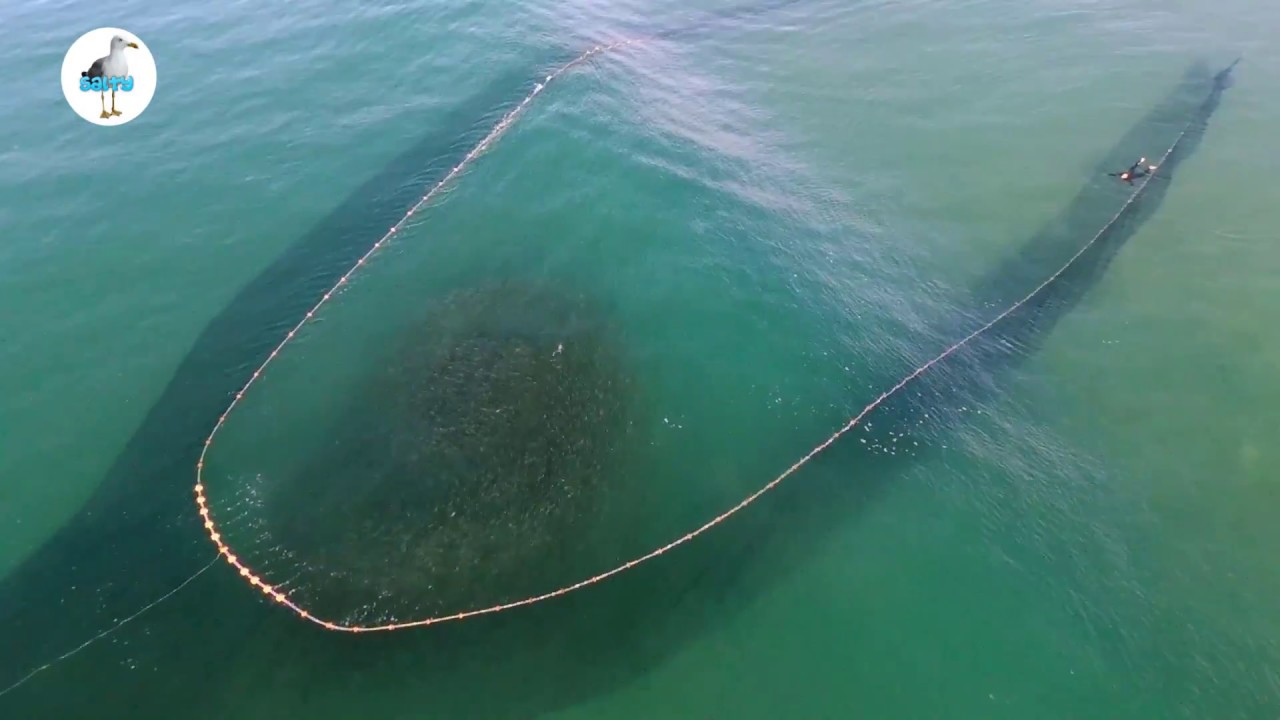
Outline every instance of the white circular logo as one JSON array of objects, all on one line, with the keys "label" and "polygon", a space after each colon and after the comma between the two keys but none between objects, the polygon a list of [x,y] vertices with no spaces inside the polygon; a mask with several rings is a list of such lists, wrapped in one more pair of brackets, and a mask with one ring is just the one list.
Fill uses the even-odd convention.
[{"label": "white circular logo", "polygon": [[65,56],[61,73],[62,88],[69,105],[81,118],[98,125],[118,125],[129,122],[140,115],[150,103],[156,88],[156,68],[154,59],[146,45],[133,34],[119,28],[99,28],[83,34],[72,45]]}]

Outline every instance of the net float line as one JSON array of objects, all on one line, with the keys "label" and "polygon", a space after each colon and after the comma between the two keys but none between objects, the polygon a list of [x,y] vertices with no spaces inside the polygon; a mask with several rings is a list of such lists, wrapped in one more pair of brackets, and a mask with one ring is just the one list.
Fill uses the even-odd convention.
[{"label": "net float line", "polygon": [[30,671],[24,676],[6,688],[0,690],[0,696],[4,696],[25,684],[37,675],[78,654],[94,643],[113,634],[123,627],[155,607],[166,601],[179,592],[211,568],[218,560],[220,556],[214,556],[206,565],[164,594],[123,619],[103,630],[69,651]]},{"label": "net float line", "polygon": [[601,582],[676,549],[724,522],[774,489],[851,430],[889,398],[1024,305],[1062,275],[1117,222],[1163,168],[1165,160],[1171,155],[1195,123],[1195,118],[1180,132],[1142,184],[1136,187],[1112,218],[1064,264],[1028,293],[990,320],[918,367],[880,395],[824,441],[812,449],[771,481],[695,529],[661,546],[598,574],[548,592],[513,601],[465,611],[415,620],[374,625],[345,624],[318,617],[291,599],[277,586],[271,584],[244,562],[224,541],[213,518],[205,492],[203,473],[206,456],[218,432],[249,389],[281,351],[326,302],[427,203],[479,155],[503,134],[536,96],[551,82],[595,55],[640,43],[644,39],[639,38],[594,47],[571,60],[548,75],[475,146],[444,178],[439,181],[344,274],[285,336],[237,393],[217,421],[205,441],[196,465],[195,502],[204,527],[219,556],[250,585],[272,601],[286,608],[302,619],[332,631],[355,633],[391,631],[422,627],[497,613],[551,600]]}]

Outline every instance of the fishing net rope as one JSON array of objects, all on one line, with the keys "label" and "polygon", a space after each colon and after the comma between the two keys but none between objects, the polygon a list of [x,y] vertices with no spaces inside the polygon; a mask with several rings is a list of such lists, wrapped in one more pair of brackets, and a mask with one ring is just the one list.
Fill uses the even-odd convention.
[{"label": "fishing net rope", "polygon": [[207,456],[225,423],[250,390],[281,352],[369,259],[391,241],[415,215],[499,139],[549,85],[579,65],[599,56],[644,42],[643,37],[592,47],[550,73],[509,112],[440,180],[355,262],[284,337],[234,396],[206,438],[196,465],[195,505],[208,536],[219,556],[251,587],[300,618],[332,631],[356,633],[402,630],[498,613],[550,600],[599,583],[674,550],[727,521],[785,481],[864,420],[874,410],[934,367],[1026,304],[1054,282],[1111,229],[1163,169],[1165,162],[1193,127],[1195,119],[1186,125],[1165,151],[1153,160],[1156,167],[1129,195],[1111,219],[1056,271],[1002,312],[915,369],[877,397],[849,421],[766,484],[692,530],[612,568],[548,591],[482,607],[404,621],[366,623],[334,620],[278,583],[273,583],[233,548],[216,520],[206,490],[205,468]]}]

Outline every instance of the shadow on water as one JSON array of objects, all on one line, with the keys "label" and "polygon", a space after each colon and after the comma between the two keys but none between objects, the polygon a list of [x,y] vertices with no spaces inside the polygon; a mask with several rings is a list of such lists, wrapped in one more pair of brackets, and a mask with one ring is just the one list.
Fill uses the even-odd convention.
[{"label": "shadow on water", "polygon": [[[130,708],[129,717],[240,717],[245,695],[280,698],[291,713],[361,711],[360,717],[411,717],[426,711],[444,718],[528,718],[613,691],[647,672],[788,575],[788,571],[891,479],[896,459],[845,442],[819,458],[797,480],[681,551],[557,602],[421,632],[358,636],[326,633],[265,605],[220,567],[145,618],[130,638],[129,655],[164,672],[142,677],[117,661],[80,669],[73,685],[52,671],[0,702],[29,703],[34,716],[100,716],[102,707]],[[54,656],[175,585],[212,555],[190,516],[188,487],[199,445],[230,395],[300,315],[429,184],[460,158],[530,83],[508,77],[495,82],[348,200],[250,285],[209,325],[85,509],[0,587],[0,619],[10,651],[0,662],[0,679],[18,678],[32,661]],[[1108,171],[1146,153],[1193,121],[1193,128],[1146,191],[1067,274],[931,375],[924,389],[896,396],[872,418],[882,427],[894,427],[924,408],[954,407],[957,388],[968,394],[996,389],[996,373],[1025,357],[1102,276],[1115,253],[1159,207],[1177,164],[1193,151],[1222,91],[1219,82],[1201,104],[1211,83],[1204,72],[1194,74],[1114,148],[1105,161]],[[1054,224],[1038,235],[976,293],[979,305],[997,312],[1053,271],[1118,210],[1128,193],[1102,178],[1089,184]],[[978,324],[966,317],[955,324],[970,329]]]},{"label": "shadow on water", "polygon": [[[1071,311],[1102,276],[1121,248],[1162,205],[1177,167],[1199,147],[1211,116],[1217,109],[1234,65],[1212,77],[1204,64],[1195,64],[1174,94],[1150,114],[1140,128],[1134,128],[1096,169],[1096,182],[1084,187],[1057,221],[1037,235],[1021,252],[993,274],[982,287],[992,290],[1008,284],[1008,278],[1020,278],[1030,286],[1043,279],[1043,269],[1064,263],[1078,250],[1079,241],[1103,230],[1096,240],[1066,271],[1029,302],[992,329],[999,343],[986,342],[974,346],[987,354],[979,363],[989,367],[998,366],[997,356],[1011,358],[1032,352],[1065,314]],[[1122,207],[1122,202],[1136,190],[1106,175],[1124,168],[1145,154],[1151,162],[1172,146],[1156,174],[1140,189],[1132,203]],[[977,306],[1007,306],[1008,298],[988,292],[976,297]]]},{"label": "shadow on water", "polygon": [[53,657],[103,628],[124,609],[141,607],[194,571],[211,552],[188,513],[193,469],[203,439],[231,396],[290,328],[361,254],[422,195],[423,188],[444,176],[533,84],[526,73],[510,72],[489,84],[347,198],[250,283],[206,327],[82,511],[0,585],[0,627],[5,627],[6,645],[24,649],[0,658],[0,676],[9,681],[33,657]]},{"label": "shadow on water", "polygon": [[[1094,170],[1093,177],[1055,218],[977,285],[960,318],[948,320],[935,334],[944,342],[953,342],[1019,301],[1057,269],[1072,261],[1058,277],[975,339],[931,369],[904,398],[927,397],[927,407],[972,403],[998,392],[1005,372],[1035,352],[1057,324],[1104,276],[1110,264],[1125,244],[1162,205],[1177,167],[1199,147],[1209,120],[1229,82],[1229,68],[1214,76],[1202,62],[1190,67],[1182,82],[1117,143]],[[1126,167],[1143,155],[1151,163],[1172,148],[1150,180],[1131,186],[1106,175]],[[1080,256],[1072,259],[1091,238],[1096,238]],[[878,415],[887,415],[895,404],[891,402]]]},{"label": "shadow on water", "polygon": [[[162,393],[82,509],[30,557],[0,581],[0,622],[7,651],[0,658],[0,689],[23,677],[33,666],[62,654],[173,588],[212,557],[207,542],[191,516],[189,487],[201,442],[231,397],[295,322],[379,236],[481,139],[502,115],[531,91],[537,72],[510,72],[492,81],[346,199],[250,283],[206,326]],[[771,0],[702,15],[679,26],[654,32],[661,37],[676,37],[714,29],[733,19],[765,13],[801,0]],[[556,67],[574,54],[558,53],[558,58],[548,57],[541,67]],[[25,688],[0,703],[18,699]],[[74,703],[75,692],[61,700]],[[92,708],[100,698],[84,700]]]}]

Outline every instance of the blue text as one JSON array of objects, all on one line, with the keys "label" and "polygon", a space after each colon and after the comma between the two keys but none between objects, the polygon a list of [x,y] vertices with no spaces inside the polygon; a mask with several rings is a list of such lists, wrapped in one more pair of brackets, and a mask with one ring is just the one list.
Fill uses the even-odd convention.
[{"label": "blue text", "polygon": [[80,90],[86,92],[104,92],[108,90],[129,92],[133,89],[134,83],[132,76],[120,77],[97,77],[93,78],[81,77],[80,82]]}]

